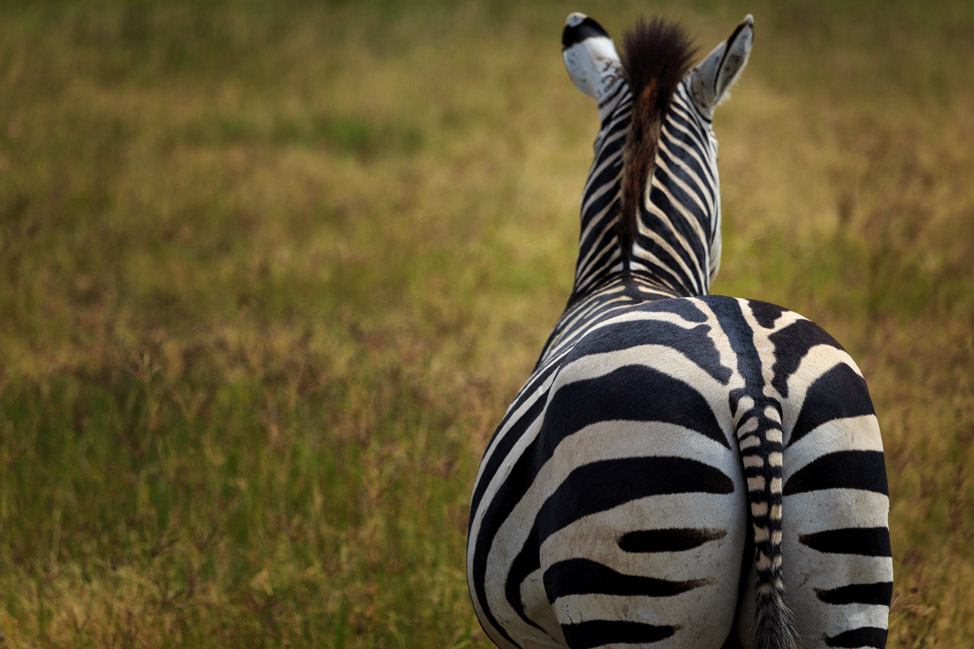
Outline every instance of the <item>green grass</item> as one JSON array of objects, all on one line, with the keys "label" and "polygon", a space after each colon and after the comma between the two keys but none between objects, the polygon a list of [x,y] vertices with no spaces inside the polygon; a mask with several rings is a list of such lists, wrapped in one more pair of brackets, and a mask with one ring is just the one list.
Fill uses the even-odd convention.
[{"label": "green grass", "polygon": [[[589,11],[616,35],[645,7],[621,0],[590,7],[563,3],[208,3],[103,1],[0,4],[0,630],[3,647],[488,647],[465,593],[464,548],[468,497],[484,445],[532,364],[571,287],[580,194],[597,125],[594,106],[572,87],[560,61],[560,23],[571,10]],[[890,647],[969,647],[974,641],[974,517],[969,462],[974,433],[974,195],[968,184],[974,161],[974,92],[964,63],[974,57],[974,10],[959,0],[928,9],[912,3],[711,3],[667,5],[709,49],[750,10],[758,31],[751,63],[718,117],[726,243],[715,292],[777,301],[816,320],[846,344],[867,375],[884,431],[890,477],[896,578]]]}]

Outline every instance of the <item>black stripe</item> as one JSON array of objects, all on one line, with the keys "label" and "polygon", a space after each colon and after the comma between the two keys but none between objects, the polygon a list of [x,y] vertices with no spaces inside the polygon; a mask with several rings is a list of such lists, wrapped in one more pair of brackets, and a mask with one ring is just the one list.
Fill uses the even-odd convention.
[{"label": "black stripe", "polygon": [[[710,336],[711,326],[702,324],[690,329],[673,323],[655,320],[628,321],[602,327],[586,335],[586,344],[597,344],[599,353],[623,350],[636,346],[657,345],[668,347],[681,354],[719,382],[726,385],[732,376],[732,369],[721,364],[720,354]],[[639,311],[653,311],[653,309],[640,306]],[[721,434],[721,442],[729,448]]]},{"label": "black stripe", "polygon": [[[526,402],[533,398],[538,389],[556,369],[556,366],[551,366],[540,372],[533,372],[529,379],[519,392],[497,427],[494,434],[505,426],[507,423]],[[547,400],[545,394],[536,396],[543,401]],[[488,444],[485,454],[490,448],[490,444],[494,442],[493,437]]]},{"label": "black stripe", "polygon": [[[712,196],[690,173],[685,167],[674,160],[665,150],[661,148],[658,157],[658,161],[654,178],[676,194],[675,198],[691,211],[703,230],[708,233],[711,228],[709,211],[714,204]],[[670,183],[670,179],[682,180],[686,187],[681,186],[675,182]],[[667,166],[669,170],[663,170],[663,165]],[[705,243],[709,246],[709,240]]]},{"label": "black stripe", "polygon": [[600,563],[586,559],[578,558],[555,563],[546,570],[543,578],[545,587],[549,600],[553,603],[560,597],[595,593],[609,595],[666,597],[680,594],[709,583],[706,579],[683,581],[675,581],[620,573]]},{"label": "black stripe", "polygon": [[[612,266],[621,262],[622,254],[616,244],[616,238],[614,229],[609,229],[602,241],[596,247],[600,252],[586,264],[578,267],[579,274],[576,278],[576,286],[588,284],[581,293],[574,293],[569,300],[569,309],[577,306],[571,302],[581,298],[586,298],[585,293],[592,290],[592,284],[598,282],[597,278],[609,271]],[[578,312],[574,312],[556,327],[564,328],[564,323],[572,319]],[[584,329],[578,322],[571,326],[573,330]]]},{"label": "black stripe", "polygon": [[718,296],[703,298],[716,317],[731,346],[737,360],[737,368],[745,382],[745,388],[737,398],[745,394],[754,395],[756,402],[761,399],[764,383],[759,355],[753,341],[753,330],[744,318],[740,303],[735,299]]},{"label": "black stripe", "polygon": [[[711,157],[703,144],[706,140],[706,135],[701,133],[698,126],[687,121],[673,110],[668,115],[666,124],[661,134],[660,153],[668,163],[675,160],[679,160],[697,176],[710,196],[714,206],[718,203],[718,193],[713,172],[706,163]],[[693,156],[687,155],[678,155],[683,148],[699,153],[700,160]],[[682,126],[686,130],[681,130],[678,126]]]},{"label": "black stripe", "polygon": [[638,553],[676,552],[692,549],[711,541],[723,538],[726,534],[726,530],[683,528],[667,528],[665,529],[639,530],[626,533],[619,540],[618,544],[621,549],[627,552]]},{"label": "black stripe", "polygon": [[787,311],[783,307],[755,300],[749,300],[748,305],[758,324],[765,328],[772,328],[776,320]]},{"label": "black stripe", "polygon": [[[745,477],[760,476],[763,480],[763,488],[748,491],[747,498],[750,504],[767,503],[770,509],[781,503],[781,494],[771,488],[774,478],[781,478],[783,470],[780,465],[772,465],[766,461],[770,453],[782,450],[780,443],[768,441],[765,432],[779,425],[781,406],[777,401],[764,395],[765,381],[761,357],[755,345],[753,328],[744,316],[742,303],[738,300],[717,297],[706,299],[728,340],[736,356],[738,371],[744,380],[744,386],[729,392],[729,403],[731,410],[738,418],[738,427],[749,418],[738,412],[741,399],[749,395],[755,403],[748,412],[758,420],[755,432],[762,441],[758,447],[746,454],[760,456],[765,460],[761,466],[744,468]],[[754,527],[766,525],[772,534],[781,529],[781,521],[769,517],[767,513],[759,517],[751,516],[749,507],[748,519]],[[773,565],[767,570],[758,571],[758,582],[774,588],[780,568]],[[772,544],[770,535],[766,540],[754,543],[754,547],[771,559],[780,551]],[[770,418],[766,413],[770,407],[776,414]],[[753,539],[753,529],[748,536]]]},{"label": "black stripe", "polygon": [[818,458],[793,474],[784,485],[784,496],[827,489],[851,489],[869,491],[888,495],[888,486],[883,453],[879,451],[850,450],[831,453]]},{"label": "black stripe", "polygon": [[881,557],[892,557],[888,527],[873,527],[871,528],[845,528],[800,535],[799,540],[803,545],[820,552],[834,554],[844,554]]},{"label": "black stripe", "polygon": [[[704,232],[708,232],[710,217],[705,213],[707,198],[694,191],[698,186],[685,172],[678,164],[668,164],[669,170],[660,165],[656,166],[654,172],[654,181],[660,185],[667,188],[672,199],[668,199],[668,204],[677,203],[698,223]],[[687,216],[676,210],[671,212],[667,211],[671,218],[679,220],[681,224],[681,234],[695,243],[694,252],[700,255],[698,259],[702,261],[705,253],[704,246],[709,246],[709,242],[702,240],[696,231],[686,224]],[[689,192],[672,178],[682,176],[689,188]],[[664,205],[659,206],[665,210]]]},{"label": "black stripe", "polygon": [[875,414],[866,383],[849,365],[842,363],[837,365],[818,378],[809,388],[788,442],[790,446],[818,426],[836,419]]},{"label": "black stripe", "polygon": [[[619,208],[617,195],[611,191],[607,191],[592,199],[590,203],[586,203],[584,211],[581,215],[581,231],[591,228],[588,235],[579,241],[579,258],[585,257],[597,241],[604,241],[604,234],[602,230],[610,223],[614,222],[618,217]],[[599,224],[592,225],[597,216],[600,220]]]},{"label": "black stripe", "polygon": [[[712,149],[705,124],[695,119],[697,111],[689,106],[683,97],[673,96],[679,99],[671,104],[677,108],[668,112],[664,127],[668,133],[665,142],[679,142],[685,147],[697,152],[702,162],[707,162],[712,156],[708,155]],[[700,178],[714,190],[718,189],[712,185],[714,180],[712,173],[711,165],[704,165],[705,173]]]},{"label": "black stripe", "polygon": [[[611,223],[618,218],[618,197],[610,190],[590,199],[584,205],[584,210],[581,214],[581,231],[590,230],[586,238],[579,240],[579,257],[586,255],[597,240],[601,240],[603,230]],[[596,223],[596,218],[600,220]]]},{"label": "black stripe", "polygon": [[596,37],[608,37],[607,32],[596,21],[586,16],[580,23],[574,26],[566,25],[563,31],[562,40],[563,49],[567,49],[573,45],[580,43],[589,38]]},{"label": "black stripe", "polygon": [[660,626],[628,621],[597,620],[561,626],[569,649],[587,649],[613,643],[646,644],[659,641],[672,636],[678,627],[668,626]]},{"label": "black stripe", "polygon": [[[514,610],[528,623],[534,625],[524,614],[520,593],[521,584],[528,575],[539,568],[539,547],[548,537],[584,516],[604,511],[647,496],[683,493],[701,493],[724,494],[732,493],[734,488],[732,480],[720,470],[695,460],[677,457],[633,457],[593,462],[573,470],[540,508],[522,549],[512,562],[505,586],[506,598]],[[478,545],[485,542],[483,532],[478,539]]]},{"label": "black stripe", "polygon": [[849,648],[870,647],[881,649],[886,646],[887,634],[887,630],[882,628],[872,627],[863,627],[832,636],[826,637],[826,644],[831,647]]},{"label": "black stripe", "polygon": [[772,384],[784,398],[788,396],[787,380],[796,371],[804,357],[812,347],[820,345],[827,345],[841,350],[843,348],[828,333],[810,321],[801,319],[772,334],[768,338],[775,348],[774,353],[775,361],[772,367]]},{"label": "black stripe", "polygon": [[705,323],[708,319],[706,314],[691,300],[687,299],[670,299],[650,302],[641,306],[641,310],[647,311],[672,313],[677,315],[690,322],[701,323]]},{"label": "black stripe", "polygon": [[[627,84],[620,84],[622,83],[616,85],[610,94],[602,98],[598,105],[600,108],[611,103],[611,102],[616,101],[619,95],[628,94],[630,91]],[[600,131],[604,130],[609,121],[615,117],[615,115],[609,115],[600,124]]]},{"label": "black stripe", "polygon": [[479,507],[485,491],[503,462],[507,460],[512,448],[520,439],[531,423],[539,417],[546,403],[545,395],[539,395],[535,402],[511,427],[497,445],[482,472],[473,492],[470,509],[471,515],[469,525],[472,525],[473,518]]},{"label": "black stripe", "polygon": [[[473,543],[472,564],[471,571],[474,596],[479,603],[487,622],[505,639],[512,645],[518,646],[496,618],[488,604],[486,592],[486,571],[488,554],[498,529],[529,486],[534,474],[531,468],[534,450],[539,445],[536,439],[523,454],[519,456],[510,471],[508,478],[502,482],[494,497],[487,502],[478,535],[474,538],[468,537],[468,545]],[[534,626],[538,626],[531,621],[527,621]]]},{"label": "black stripe", "polygon": [[[640,217],[645,226],[654,236],[667,242],[680,258],[691,274],[686,285],[692,288],[694,295],[699,295],[704,287],[699,283],[705,280],[700,275],[706,254],[705,243],[693,229],[685,215],[676,208],[670,198],[659,187],[661,181],[656,181],[651,188],[649,201],[666,215],[667,221],[650,212],[644,207],[639,210]],[[675,273],[686,274],[682,268],[674,264],[670,271]],[[658,167],[653,173],[661,172]],[[678,241],[677,235],[684,241]],[[690,247],[685,247],[684,242]]]},{"label": "black stripe", "polygon": [[679,156],[689,166],[694,166],[699,170],[698,174],[701,180],[716,197],[720,189],[716,186],[713,165],[707,164],[712,158],[712,149],[706,127],[701,123],[692,119],[697,113],[696,109],[688,106],[684,101],[676,102],[678,109],[669,111],[663,127],[663,141],[671,151],[675,152],[669,143],[679,143],[680,147],[694,151],[698,154],[699,160],[693,156]]},{"label": "black stripe", "polygon": [[[579,241],[578,256],[579,263],[593,249],[599,251],[597,259],[590,260],[586,266],[576,265],[576,286],[589,275],[605,276],[609,271],[615,255],[624,256],[618,244],[615,228],[610,229],[608,236],[599,236],[605,224],[618,221],[620,176],[623,164],[621,150],[625,146],[629,122],[629,111],[624,105],[607,119],[596,143],[597,151],[583,192],[581,216],[581,233],[591,228],[588,236]],[[619,84],[615,94],[629,90],[625,84]],[[592,171],[602,168],[593,176]]]},{"label": "black stripe", "polygon": [[[585,243],[584,253],[580,253],[579,261],[593,249],[600,251],[595,256],[589,259],[585,266],[578,268],[590,276],[597,271],[603,273],[607,271],[615,257],[621,258],[621,253],[617,244],[617,238],[614,228],[609,228],[605,231],[600,233],[600,228],[596,227],[592,231],[589,236],[594,240]],[[601,238],[597,241],[593,239],[601,233]]]},{"label": "black stripe", "polygon": [[[672,174],[683,180],[701,196],[701,200],[705,205],[712,205],[715,213],[719,202],[719,197],[707,183],[712,182],[696,159],[686,156],[677,158],[677,154],[684,152],[674,143],[670,143],[671,138],[667,138],[660,147],[658,155],[663,164],[667,166]],[[705,232],[710,231],[712,224],[709,220],[715,216],[708,216],[700,222]]]},{"label": "black stripe", "polygon": [[[629,306],[624,302],[615,300],[626,296],[622,286],[617,286],[614,290],[602,292],[595,297],[582,295],[573,297],[584,297],[583,301],[571,306],[572,312],[561,320],[559,325],[566,334],[560,344],[565,345],[570,341],[574,343],[589,335],[590,326],[597,321],[602,320],[605,315],[617,315],[623,306]],[[618,247],[608,251],[618,255]]]},{"label": "black stripe", "polygon": [[[622,157],[618,152],[621,147],[622,138],[611,142],[593,165],[593,169],[603,167],[594,178],[590,177],[589,184],[591,189],[585,194],[583,203],[587,208],[584,213],[590,216],[605,208],[610,202],[618,198],[617,192],[603,190],[594,203],[590,203],[590,197],[602,190],[605,185],[613,184],[618,185],[622,168]],[[598,205],[598,210],[593,211],[592,205]],[[610,157],[615,157],[611,162],[607,162]]]},{"label": "black stripe", "polygon": [[[649,252],[657,258],[658,262],[651,261],[647,258],[641,258],[635,259],[647,267],[649,271],[640,271],[662,282],[663,286],[684,297],[695,295],[692,281],[678,266],[671,254],[656,241],[641,233],[635,238],[640,247]],[[663,239],[663,225],[658,217],[641,208],[641,214],[647,227]],[[673,239],[666,241],[678,249],[679,247]]]},{"label": "black stripe", "polygon": [[893,588],[893,582],[879,582],[866,584],[855,584],[833,589],[815,589],[818,599],[824,603],[837,605],[856,604],[877,605],[890,606]]},{"label": "black stripe", "polygon": [[715,467],[688,458],[651,456],[647,457],[631,457],[598,461],[584,465],[571,472],[542,506],[537,514],[538,542],[543,542],[547,537],[584,516],[610,509],[647,496],[690,493],[730,494],[735,490],[731,478]]},{"label": "black stripe", "polygon": [[[560,386],[551,400],[545,414],[544,428],[540,435],[550,452],[564,439],[589,425],[605,421],[620,420],[669,423],[684,427],[706,436],[729,448],[729,444],[709,404],[697,390],[685,382],[651,368],[640,365],[628,365],[600,377],[578,381]],[[593,332],[578,344],[570,355],[575,358],[602,351],[604,342]]]},{"label": "black stripe", "polygon": [[[626,141],[631,120],[632,98],[628,84],[623,83],[617,85],[612,95],[604,98],[603,105],[618,95],[621,95],[615,111],[605,118],[600,125],[600,130],[593,147],[598,147],[611,139],[617,138],[612,144],[615,148],[617,140],[622,146]],[[603,157],[601,151],[607,149],[603,146],[596,155],[599,159]],[[627,135],[618,137],[623,131]]]}]

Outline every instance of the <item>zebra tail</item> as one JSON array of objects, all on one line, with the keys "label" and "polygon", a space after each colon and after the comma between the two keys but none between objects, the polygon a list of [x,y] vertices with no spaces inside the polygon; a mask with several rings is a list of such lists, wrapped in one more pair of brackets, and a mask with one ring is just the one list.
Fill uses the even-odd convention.
[{"label": "zebra tail", "polygon": [[755,551],[756,585],[756,611],[754,649],[799,649],[799,637],[794,625],[792,614],[785,602],[782,575],[782,561],[783,438],[780,403],[762,396],[754,401],[744,396],[743,401],[752,401],[753,407],[738,409],[744,414],[738,418],[736,433],[746,480]]}]

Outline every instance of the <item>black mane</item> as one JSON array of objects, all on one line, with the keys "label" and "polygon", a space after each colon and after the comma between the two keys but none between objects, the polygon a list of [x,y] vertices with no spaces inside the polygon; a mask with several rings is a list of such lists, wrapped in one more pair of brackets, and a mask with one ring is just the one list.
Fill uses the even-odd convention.
[{"label": "black mane", "polygon": [[690,38],[678,23],[665,21],[657,16],[648,21],[641,17],[634,27],[624,34],[622,61],[627,80],[633,96],[632,116],[627,140],[622,187],[622,214],[619,222],[621,243],[626,259],[635,235],[639,202],[655,160],[662,121],[678,84],[690,69],[697,49]]}]

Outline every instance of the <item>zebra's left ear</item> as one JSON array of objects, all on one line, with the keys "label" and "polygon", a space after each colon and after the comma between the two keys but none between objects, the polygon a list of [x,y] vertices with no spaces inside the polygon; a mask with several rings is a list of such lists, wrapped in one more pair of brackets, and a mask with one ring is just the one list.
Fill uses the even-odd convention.
[{"label": "zebra's left ear", "polygon": [[753,18],[749,13],[726,41],[719,44],[690,74],[690,83],[691,95],[697,108],[704,117],[712,119],[715,107],[729,97],[729,89],[737,81],[747,62],[752,47],[754,28]]},{"label": "zebra's left ear", "polygon": [[568,15],[562,36],[562,53],[567,70],[575,85],[583,92],[598,102],[600,120],[604,120],[603,110],[606,106],[606,99],[614,94],[617,84],[623,77],[620,59],[611,38],[601,25],[584,14],[576,12]]}]

